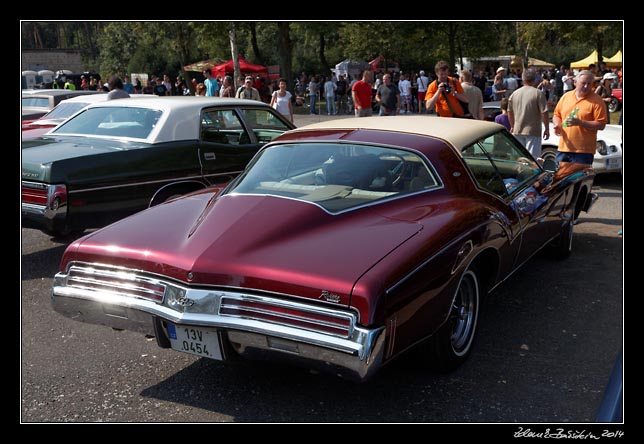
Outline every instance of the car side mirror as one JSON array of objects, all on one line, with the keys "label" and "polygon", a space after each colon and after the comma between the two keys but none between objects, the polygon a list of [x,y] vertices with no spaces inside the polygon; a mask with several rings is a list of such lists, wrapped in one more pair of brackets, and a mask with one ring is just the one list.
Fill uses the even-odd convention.
[{"label": "car side mirror", "polygon": [[553,173],[557,171],[558,167],[558,163],[552,158],[547,158],[543,163],[543,169],[548,172]]}]

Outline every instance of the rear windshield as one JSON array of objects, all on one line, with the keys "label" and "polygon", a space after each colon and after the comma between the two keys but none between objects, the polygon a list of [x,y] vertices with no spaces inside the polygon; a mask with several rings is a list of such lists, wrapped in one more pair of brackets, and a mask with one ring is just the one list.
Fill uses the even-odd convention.
[{"label": "rear windshield", "polygon": [[49,100],[48,98],[40,97],[22,97],[22,106],[25,107],[34,107],[49,108]]},{"label": "rear windshield", "polygon": [[247,170],[229,189],[227,193],[269,195],[291,198],[317,204],[332,213],[342,211],[373,202],[412,193],[431,189],[440,185],[437,177],[421,157],[414,153],[398,149],[368,145],[359,145],[339,143],[311,143],[309,144],[288,144],[271,146],[262,151]]},{"label": "rear windshield", "polygon": [[76,113],[89,104],[89,102],[61,102],[53,109],[42,118],[45,119],[65,119]]},{"label": "rear windshield", "polygon": [[143,139],[147,138],[156,125],[162,115],[162,111],[147,108],[131,107],[99,107],[88,109],[58,126],[52,133],[61,134],[136,138]]}]

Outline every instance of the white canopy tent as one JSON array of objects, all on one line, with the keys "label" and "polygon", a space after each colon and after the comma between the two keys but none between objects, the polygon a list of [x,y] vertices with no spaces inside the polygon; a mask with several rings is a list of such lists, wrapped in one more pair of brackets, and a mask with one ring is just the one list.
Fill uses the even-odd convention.
[{"label": "white canopy tent", "polygon": [[336,64],[334,69],[331,70],[338,76],[342,74],[347,76],[348,80],[349,79],[360,76],[361,72],[365,70],[370,70],[370,65],[366,61],[354,59],[346,59]]}]

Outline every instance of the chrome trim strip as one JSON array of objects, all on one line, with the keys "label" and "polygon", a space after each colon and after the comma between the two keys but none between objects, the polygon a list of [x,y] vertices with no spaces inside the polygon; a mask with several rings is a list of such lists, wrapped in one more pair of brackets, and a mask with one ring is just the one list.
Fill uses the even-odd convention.
[{"label": "chrome trim strip", "polygon": [[315,202],[303,200],[297,198],[266,193],[240,193],[232,192],[221,195],[222,198],[228,196],[246,196],[267,197],[271,197],[285,199],[307,204],[314,205],[326,213],[333,216],[342,214],[364,208],[369,207],[396,200],[425,193],[431,192],[444,188],[442,187],[436,187],[431,189],[417,191],[412,193],[408,193],[400,195],[398,194],[393,196],[380,199],[335,212],[332,212]]},{"label": "chrome trim strip", "polygon": [[29,203],[23,203],[25,202],[21,203],[22,211],[28,212],[33,214],[44,215],[47,210],[47,205],[41,205]]},{"label": "chrome trim strip", "polygon": [[47,184],[39,182],[35,182],[24,180],[22,180],[22,185],[24,188],[35,189],[43,190],[47,190],[48,186]]},{"label": "chrome trim strip", "polygon": [[186,176],[181,178],[163,179],[158,180],[123,184],[89,188],[68,190],[68,194],[75,194],[100,190],[114,189],[145,185],[162,183],[166,183],[170,184],[181,181],[200,179],[214,177],[233,176],[238,175],[243,171],[233,171],[235,172],[217,173],[205,175]]}]

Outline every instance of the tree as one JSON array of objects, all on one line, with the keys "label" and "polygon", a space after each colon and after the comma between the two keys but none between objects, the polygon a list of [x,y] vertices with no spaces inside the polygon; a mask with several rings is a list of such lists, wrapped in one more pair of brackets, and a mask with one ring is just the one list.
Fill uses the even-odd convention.
[{"label": "tree", "polygon": [[290,22],[278,22],[279,38],[279,46],[278,44],[279,58],[280,72],[287,82],[287,89],[290,91],[294,91],[294,81],[292,73],[292,42],[290,36]]}]

